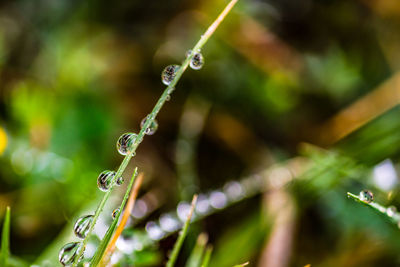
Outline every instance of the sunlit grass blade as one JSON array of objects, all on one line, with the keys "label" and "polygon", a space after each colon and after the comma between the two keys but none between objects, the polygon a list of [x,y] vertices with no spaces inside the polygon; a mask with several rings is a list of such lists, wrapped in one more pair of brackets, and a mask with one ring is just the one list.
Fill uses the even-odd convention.
[{"label": "sunlit grass blade", "polygon": [[244,262],[246,263],[236,265],[232,267],[243,267],[248,265],[250,263],[248,262]]},{"label": "sunlit grass blade", "polygon": [[200,267],[205,249],[206,246],[208,241],[208,237],[206,233],[201,233],[198,237],[196,243],[196,244],[191,253],[188,260],[187,259],[186,267]]},{"label": "sunlit grass blade", "polygon": [[170,257],[166,265],[168,267],[173,267],[177,259],[180,250],[183,244],[185,238],[188,232],[189,225],[191,220],[196,203],[197,199],[197,195],[194,195],[193,200],[192,198],[191,208],[183,228],[180,232],[177,241],[176,241],[174,246]]},{"label": "sunlit grass blade", "polygon": [[204,256],[202,260],[201,267],[208,267],[210,260],[213,249],[213,246],[212,245],[208,245],[206,248],[205,253],[204,251]]},{"label": "sunlit grass blade", "polygon": [[2,231],[1,247],[0,258],[0,266],[7,266],[10,253],[9,248],[9,244],[10,224],[10,207],[7,207],[6,212],[4,219]]},{"label": "sunlit grass blade", "polygon": [[360,197],[360,196],[348,192],[347,195],[348,197],[353,199],[356,201],[365,205],[382,214],[387,219],[391,222],[400,226],[400,213],[390,207],[385,207],[375,202],[369,202],[363,201]]},{"label": "sunlit grass blade", "polygon": [[112,223],[108,229],[105,235],[97,249],[95,254],[92,259],[89,265],[94,267],[99,264],[108,245],[115,230],[117,226],[118,221],[120,217],[121,212],[124,208],[129,196],[129,194],[133,186],[135,179],[137,175],[137,168],[135,168],[135,170],[129,184],[124,196],[123,200],[120,206],[120,212],[117,214]]},{"label": "sunlit grass blade", "polygon": [[123,213],[120,223],[116,229],[115,233],[112,238],[107,247],[102,259],[100,263],[100,266],[107,266],[108,263],[111,258],[112,254],[114,251],[116,243],[119,237],[124,229],[127,222],[130,216],[131,212],[133,208],[141,185],[143,180],[144,174],[140,173],[134,184],[133,189],[130,194],[129,198]]}]

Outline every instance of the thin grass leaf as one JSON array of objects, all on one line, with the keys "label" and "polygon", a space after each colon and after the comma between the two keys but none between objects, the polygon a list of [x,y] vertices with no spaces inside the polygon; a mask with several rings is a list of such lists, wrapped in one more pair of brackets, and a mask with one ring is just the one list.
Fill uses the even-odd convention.
[{"label": "thin grass leaf", "polygon": [[1,248],[0,257],[0,266],[7,266],[8,262],[8,259],[10,255],[9,244],[10,224],[10,207],[7,207],[2,230]]},{"label": "thin grass leaf", "polygon": [[29,267],[33,265],[29,264],[23,260],[20,259],[14,256],[10,255],[8,259],[7,267]]},{"label": "thin grass leaf", "polygon": [[248,265],[250,263],[248,262],[244,262],[246,263],[236,265],[232,267],[243,267]]},{"label": "thin grass leaf", "polygon": [[177,259],[180,250],[183,244],[183,242],[188,232],[189,225],[191,220],[196,203],[197,199],[197,195],[194,195],[193,200],[192,198],[191,208],[183,228],[179,234],[178,238],[174,245],[171,255],[166,265],[168,267],[173,267]]},{"label": "thin grass leaf", "polygon": [[191,253],[188,260],[187,259],[186,267],[200,267],[205,249],[208,241],[208,237],[206,233],[201,233],[198,237],[196,243],[196,244]]},{"label": "thin grass leaf", "polygon": [[100,266],[107,266],[108,263],[114,251],[116,243],[118,239],[125,227],[135,203],[138,193],[144,177],[143,173],[140,173],[137,178],[131,191],[130,195],[122,216],[120,223],[116,229],[112,239],[111,240],[108,245],[102,259],[100,263]]},{"label": "thin grass leaf", "polygon": [[363,201],[360,197],[360,196],[348,192],[347,195],[348,197],[353,199],[358,202],[371,208],[379,213],[381,213],[387,219],[391,222],[395,224],[399,225],[400,221],[400,213],[393,210],[392,211],[390,207],[385,207],[375,202],[369,202]]},{"label": "thin grass leaf", "polygon": [[208,245],[206,248],[203,259],[201,265],[201,267],[208,267],[210,260],[213,249],[213,246],[212,245]]},{"label": "thin grass leaf", "polygon": [[125,194],[122,202],[120,206],[120,212],[117,214],[112,223],[108,229],[105,235],[97,249],[96,252],[91,261],[90,266],[93,267],[97,266],[101,260],[106,249],[117,226],[121,213],[121,212],[124,208],[129,196],[129,194],[133,186],[135,179],[137,175],[137,168],[135,168],[135,170],[128,186],[128,188]]}]

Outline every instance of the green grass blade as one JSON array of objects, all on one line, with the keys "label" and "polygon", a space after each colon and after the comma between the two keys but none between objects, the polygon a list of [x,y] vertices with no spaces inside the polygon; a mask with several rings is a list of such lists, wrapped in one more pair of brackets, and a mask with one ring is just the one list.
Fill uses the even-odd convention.
[{"label": "green grass blade", "polygon": [[25,261],[13,256],[10,256],[8,259],[7,267],[29,267],[33,265],[29,264],[26,262]]},{"label": "green grass blade", "polygon": [[186,264],[186,267],[200,267],[205,249],[206,246],[208,241],[208,237],[207,234],[203,233],[201,233],[198,237],[196,243],[196,244],[192,251]]},{"label": "green grass blade", "polygon": [[1,248],[0,257],[0,266],[7,266],[10,253],[9,246],[10,223],[10,207],[7,207],[6,213],[4,219],[4,220],[2,231]]},{"label": "green grass blade", "polygon": [[183,244],[184,240],[187,235],[189,226],[191,219],[195,206],[197,200],[197,196],[196,194],[193,198],[190,211],[183,228],[180,232],[177,240],[174,245],[171,255],[166,265],[168,267],[173,267],[177,259],[180,250]]},{"label": "green grass blade", "polygon": [[375,202],[369,202],[369,203],[364,201],[357,195],[351,194],[353,193],[348,192],[347,195],[348,197],[353,199],[354,200],[367,206],[380,213],[387,219],[391,222],[395,224],[399,225],[400,221],[400,213],[395,211],[391,212],[393,213],[388,212],[388,210],[389,208],[383,206]]},{"label": "green grass blade", "polygon": [[93,267],[97,266],[101,260],[106,249],[109,243],[116,228],[121,214],[129,197],[130,192],[132,189],[135,179],[137,175],[137,167],[134,172],[124,196],[123,200],[120,206],[120,211],[117,215],[108,229],[105,235],[97,249],[96,252],[91,261],[90,266]]},{"label": "green grass blade", "polygon": [[213,249],[213,246],[212,245],[208,245],[205,251],[203,259],[201,265],[201,267],[208,267],[210,260]]}]

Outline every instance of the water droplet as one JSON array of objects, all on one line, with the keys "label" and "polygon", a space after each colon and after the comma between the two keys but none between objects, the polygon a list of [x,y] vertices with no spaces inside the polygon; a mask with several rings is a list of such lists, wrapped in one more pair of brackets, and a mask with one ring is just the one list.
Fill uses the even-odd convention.
[{"label": "water droplet", "polygon": [[121,176],[117,179],[116,184],[118,185],[122,185],[124,182],[124,180],[122,176]]},{"label": "water droplet", "polygon": [[394,206],[389,206],[386,210],[387,215],[390,217],[395,216],[393,215],[397,212],[397,208]]},{"label": "water droplet", "polygon": [[111,182],[114,177],[117,174],[115,173],[117,172],[113,171],[106,170],[99,174],[97,181],[98,187],[101,191],[105,191],[104,192],[109,190],[111,186]]},{"label": "water droplet", "polygon": [[120,211],[120,209],[118,208],[116,209],[114,209],[112,213],[112,218],[115,219],[116,218]]},{"label": "water droplet", "polygon": [[367,203],[371,203],[374,199],[373,193],[371,191],[367,190],[362,190],[359,195],[360,199],[365,202]]},{"label": "water droplet", "polygon": [[209,200],[207,196],[203,194],[200,194],[198,197],[196,207],[195,206],[196,213],[204,215],[211,211],[210,209],[210,205]]},{"label": "water droplet", "polygon": [[149,236],[152,240],[159,240],[163,238],[165,234],[158,224],[152,221],[151,221],[146,224],[145,228]]},{"label": "water droplet", "polygon": [[243,196],[244,198],[244,191],[242,186],[239,182],[233,181],[226,183],[223,188],[224,191],[229,200],[235,201],[241,199]]},{"label": "water droplet", "polygon": [[172,82],[176,75],[176,73],[180,68],[180,66],[178,65],[168,65],[162,72],[162,76],[161,74],[162,81],[165,85],[169,85]]},{"label": "water droplet", "polygon": [[173,232],[179,229],[180,225],[180,221],[174,216],[170,214],[164,214],[160,216],[159,221],[159,222],[161,229],[167,232]]},{"label": "water droplet", "polygon": [[[158,128],[158,122],[154,119],[151,123],[149,127],[145,130],[145,134],[149,135],[153,135],[156,131]],[[143,127],[150,115],[147,116],[142,120],[140,126],[141,124],[141,128],[143,128]]]},{"label": "water droplet", "polygon": [[122,155],[126,155],[130,152],[137,137],[137,134],[133,133],[126,133],[122,135],[121,136],[117,142],[117,148],[118,152]]},{"label": "water droplet", "polygon": [[211,193],[209,199],[210,199],[210,203],[213,208],[220,209],[224,208],[227,204],[227,198],[225,194],[219,191],[215,191]]},{"label": "water droplet", "polygon": [[149,209],[147,204],[144,200],[140,199],[138,199],[135,204],[132,212],[132,216],[135,218],[139,218],[139,219],[144,217],[147,213]]},{"label": "water droplet", "polygon": [[61,264],[65,266],[71,266],[80,253],[82,249],[82,246],[80,242],[70,242],[72,243],[68,243],[62,247],[59,253],[59,260]]},{"label": "water droplet", "polygon": [[79,218],[76,222],[74,226],[74,231],[77,237],[81,238],[82,239],[86,238],[87,235],[89,231],[94,216],[92,215],[87,215]]},{"label": "water droplet", "polygon": [[188,203],[186,202],[182,202],[178,204],[177,209],[177,214],[179,218],[182,222],[185,222],[187,220],[191,207],[192,206]]},{"label": "water droplet", "polygon": [[165,99],[167,100],[165,101],[169,101],[171,98],[170,94],[169,96],[168,94]]},{"label": "water droplet", "polygon": [[192,69],[197,70],[201,69],[204,64],[204,58],[202,54],[198,52],[199,53],[194,53],[194,54],[191,60],[190,59],[190,64],[189,64]]}]

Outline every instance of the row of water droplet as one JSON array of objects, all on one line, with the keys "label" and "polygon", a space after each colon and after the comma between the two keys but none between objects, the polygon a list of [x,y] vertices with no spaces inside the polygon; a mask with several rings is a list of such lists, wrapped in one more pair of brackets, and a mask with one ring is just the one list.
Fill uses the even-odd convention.
[{"label": "row of water droplet", "polygon": [[[83,248],[82,247],[82,242],[72,242],[67,244],[62,247],[59,253],[59,262],[65,266],[69,266],[73,264]],[[86,215],[79,218],[74,225],[74,232],[77,237],[81,239],[85,239],[91,227],[93,221],[94,215]],[[137,136],[137,134],[133,133],[125,133],[118,139],[117,144],[117,148],[118,152],[122,155],[126,155],[131,152],[134,146]],[[107,192],[111,187],[116,175],[116,171],[106,170],[99,174],[97,181],[98,188],[102,191]],[[158,124],[156,120],[153,120],[150,125],[146,130],[145,128],[145,134],[150,135],[154,134],[158,128]],[[115,185],[122,185],[124,181],[122,175],[115,180]],[[120,210],[116,208],[112,213],[112,218],[115,219],[118,214]],[[149,116],[146,116],[141,123],[141,127],[143,128]]]},{"label": "row of water droplet", "polygon": [[[62,247],[59,253],[59,260],[62,265],[69,266],[73,264],[78,256],[84,248],[82,242],[70,242]],[[129,153],[131,153],[138,135],[134,133],[126,133],[121,135],[117,142],[117,149],[120,154],[125,156]],[[81,239],[85,239],[90,230],[93,221],[94,215],[86,215],[79,218],[74,225],[74,232],[77,237]],[[107,170],[100,173],[97,180],[97,185],[100,190],[105,192],[111,189],[116,173],[115,171]],[[174,79],[180,68],[180,65],[168,65],[162,72],[162,81],[165,85],[169,85]],[[204,63],[204,58],[200,52],[193,53],[190,49],[185,56],[188,57],[192,57],[189,64],[191,68],[197,70],[201,69]],[[158,128],[158,123],[154,118],[148,127],[143,131],[147,135],[153,135]],[[141,122],[141,128],[143,128],[150,117],[148,114]],[[122,175],[115,180],[116,185],[121,185],[123,181]],[[115,209],[112,213],[112,217],[114,220],[121,210]],[[168,100],[173,90],[171,89],[168,93],[167,101]],[[168,220],[166,217],[162,220]],[[171,230],[174,228],[168,228]]]},{"label": "row of water droplet", "polygon": [[[180,69],[181,67],[182,66],[178,65],[173,64],[175,65],[170,65],[164,68],[162,72],[161,77],[163,83],[168,86],[175,78],[177,73]],[[204,64],[204,58],[200,51],[194,52],[192,50],[188,50],[186,54],[186,58],[191,57],[189,64],[190,67],[195,70],[198,70],[202,68]]]},{"label": "row of water droplet", "polygon": [[[221,189],[211,191],[207,193],[199,194],[194,213],[192,217],[192,221],[196,221],[208,216],[244,199],[253,196],[261,191],[265,181],[260,175],[251,175],[240,182],[236,181],[227,182]],[[161,215],[158,220],[147,222],[145,226],[148,241],[134,236],[130,239],[122,239],[117,244],[117,248],[124,253],[132,253],[132,250],[141,250],[149,243],[158,241],[181,229],[187,217],[191,207],[190,202],[182,201],[177,206],[176,210],[172,212],[168,212]],[[131,215],[136,219],[144,218],[147,215],[145,202],[141,202],[142,205],[136,205]],[[139,198],[137,204],[141,203]]]},{"label": "row of water droplet", "polygon": [[[393,205],[386,208],[380,206],[379,210],[384,213],[388,216],[395,219],[398,223],[397,225],[400,229],[400,215],[397,211],[397,208]],[[359,199],[362,201],[366,203],[371,203],[374,201],[374,197],[373,193],[369,190],[362,190],[359,194]]]}]

